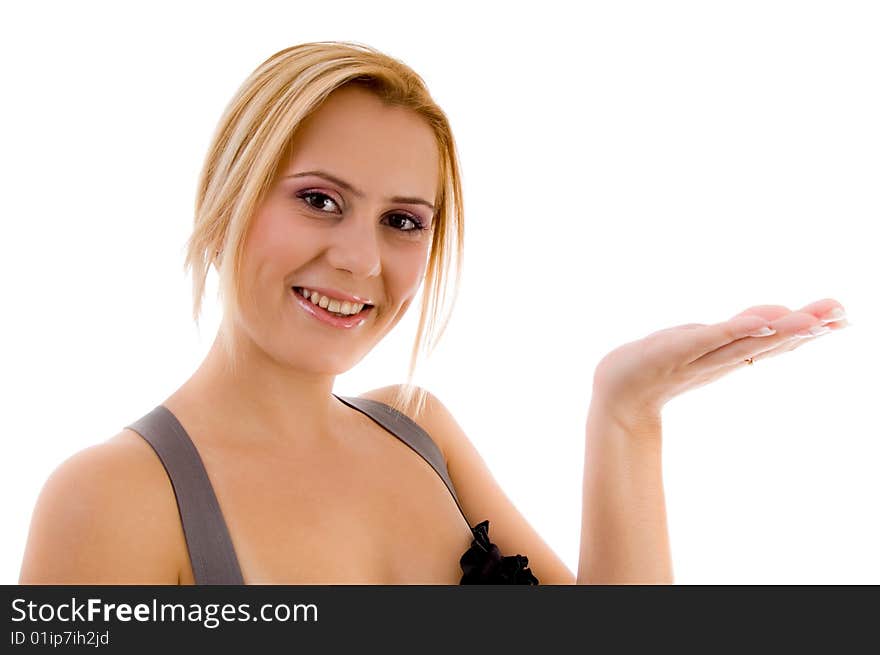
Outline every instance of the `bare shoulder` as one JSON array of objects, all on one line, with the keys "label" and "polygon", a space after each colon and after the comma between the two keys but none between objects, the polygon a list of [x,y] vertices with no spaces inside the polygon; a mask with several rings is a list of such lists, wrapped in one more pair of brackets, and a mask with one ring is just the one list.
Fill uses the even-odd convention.
[{"label": "bare shoulder", "polygon": [[[450,454],[461,450],[463,445],[473,449],[472,444],[448,407],[436,396],[428,390],[421,387],[415,388],[424,393],[424,402],[417,413],[414,407],[406,408],[404,414],[424,429],[440,449],[449,467],[450,464]],[[397,384],[382,387],[363,393],[360,397],[378,401],[390,405],[403,385]]]},{"label": "bare shoulder", "polygon": [[[431,392],[421,387],[415,387],[425,393],[425,401],[419,412],[415,413],[415,408],[408,408],[404,411],[405,415],[424,429],[436,444],[447,461],[444,435],[449,431],[444,429],[441,423],[452,420],[452,416],[446,408]],[[382,387],[363,393],[358,397],[374,400],[392,406],[396,396],[403,385],[396,384]]]},{"label": "bare shoulder", "polygon": [[41,489],[32,517],[20,575],[20,584],[177,584],[181,563],[181,543],[185,544],[172,486],[162,464],[148,443],[131,430],[123,430],[112,438],[79,451],[66,459],[53,470]]},{"label": "bare shoulder", "polygon": [[[423,410],[416,416],[407,414],[428,433],[442,451],[447,464],[447,468],[463,510],[470,524],[475,525],[484,520],[490,520],[489,536],[504,555],[521,554],[528,556],[530,568],[541,584],[574,584],[576,580],[573,573],[535,530],[502,489],[479,452],[449,409],[433,394],[424,389],[426,396]],[[398,391],[399,385],[391,385],[361,395],[366,398],[388,403]]]}]

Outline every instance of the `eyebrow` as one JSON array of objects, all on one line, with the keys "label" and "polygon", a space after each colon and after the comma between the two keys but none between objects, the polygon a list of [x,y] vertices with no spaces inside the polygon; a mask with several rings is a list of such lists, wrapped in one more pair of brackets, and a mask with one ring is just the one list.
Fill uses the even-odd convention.
[{"label": "eyebrow", "polygon": [[[327,172],[318,170],[314,170],[288,175],[283,179],[310,176],[316,176],[324,178],[330,181],[353,194],[357,197],[364,197],[364,192],[355,188],[349,183]],[[394,196],[387,199],[388,201],[409,204],[416,204],[423,205],[434,211],[435,208],[433,204],[423,199],[416,197]]]}]

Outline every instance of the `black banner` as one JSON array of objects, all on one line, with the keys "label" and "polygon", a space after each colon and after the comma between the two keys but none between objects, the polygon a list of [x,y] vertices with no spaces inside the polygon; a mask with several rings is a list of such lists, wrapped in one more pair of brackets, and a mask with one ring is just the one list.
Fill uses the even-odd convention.
[{"label": "black banner", "polygon": [[614,653],[640,649],[646,639],[655,647],[694,644],[708,650],[736,644],[760,651],[769,646],[790,648],[798,642],[840,650],[845,645],[876,650],[878,639],[874,625],[880,606],[880,592],[876,586],[487,586],[209,586],[195,587],[131,586],[1,586],[6,626],[0,653],[84,651],[132,653],[190,648],[232,650],[269,647],[334,653],[367,646],[391,653],[441,649],[467,653],[479,648],[512,648],[515,652],[562,649],[595,652],[611,639]]}]

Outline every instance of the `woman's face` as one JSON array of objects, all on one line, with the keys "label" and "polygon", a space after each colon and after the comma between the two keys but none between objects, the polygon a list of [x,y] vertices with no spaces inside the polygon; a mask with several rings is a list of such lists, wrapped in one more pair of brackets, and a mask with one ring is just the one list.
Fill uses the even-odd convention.
[{"label": "woman's face", "polygon": [[[256,213],[245,242],[242,266],[242,304],[238,324],[263,352],[281,364],[316,373],[338,374],[353,367],[395,326],[410,305],[423,279],[430,247],[439,172],[439,151],[433,131],[421,117],[405,108],[384,105],[378,97],[359,87],[344,87],[332,93],[322,106],[302,123],[294,139],[290,157]],[[348,295],[364,300],[373,305],[352,318],[327,319],[328,311],[347,309],[326,302]],[[302,288],[310,290],[310,300],[302,296]]]}]

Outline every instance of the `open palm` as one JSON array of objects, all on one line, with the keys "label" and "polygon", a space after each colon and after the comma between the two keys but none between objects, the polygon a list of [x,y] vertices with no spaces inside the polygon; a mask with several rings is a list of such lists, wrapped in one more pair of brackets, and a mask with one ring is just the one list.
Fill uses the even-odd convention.
[{"label": "open palm", "polygon": [[[758,361],[796,349],[812,338],[846,326],[845,312],[841,304],[833,299],[827,298],[809,304],[795,311],[781,305],[759,305],[751,307],[723,322],[712,324],[690,323],[659,330],[641,339],[624,344],[606,355],[595,369],[593,384],[593,402],[601,403],[624,426],[640,421],[657,421],[664,403],[685,391],[710,383],[751,361]],[[757,336],[764,326],[776,331],[768,335]]]}]

